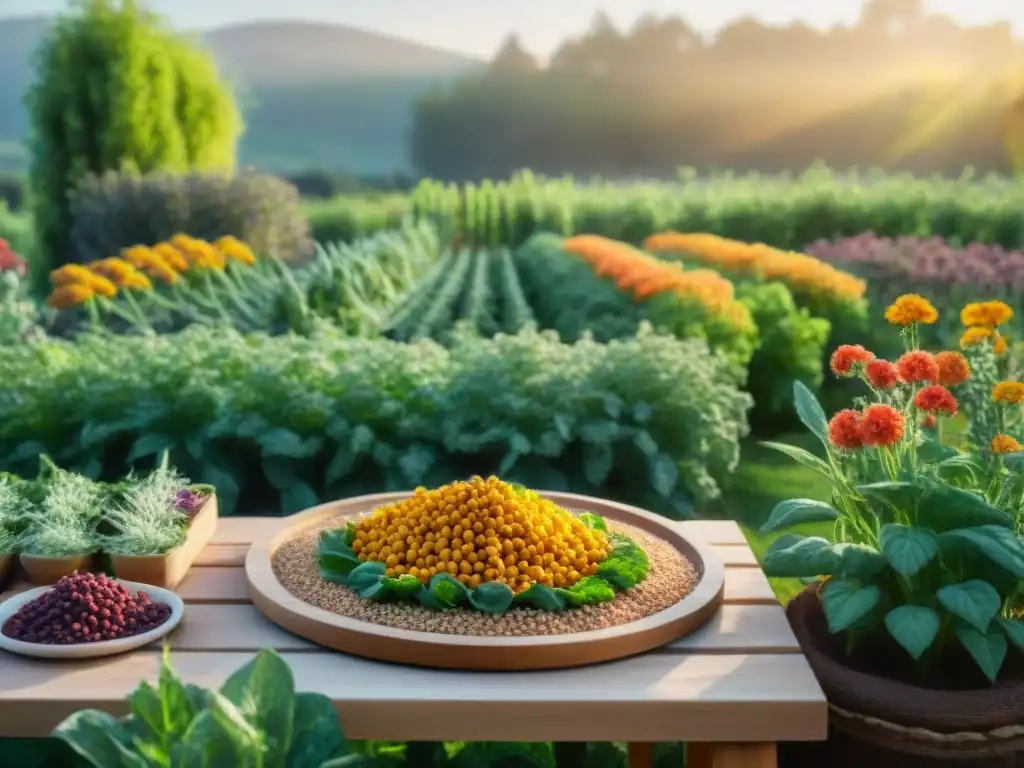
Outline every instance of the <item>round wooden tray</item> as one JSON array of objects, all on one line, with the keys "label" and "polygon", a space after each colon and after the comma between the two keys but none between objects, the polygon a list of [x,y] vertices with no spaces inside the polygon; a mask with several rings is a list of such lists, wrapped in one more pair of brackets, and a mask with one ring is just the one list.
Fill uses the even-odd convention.
[{"label": "round wooden tray", "polygon": [[445,634],[398,629],[342,616],[306,603],[288,592],[273,572],[272,559],[277,547],[301,531],[338,516],[357,517],[410,496],[411,492],[368,495],[323,504],[282,520],[279,532],[271,538],[253,543],[245,562],[250,599],[265,616],[288,631],[327,647],[376,660],[440,668],[513,671],[574,667],[612,660],[642,653],[674,641],[697,630],[717,611],[724,593],[724,566],[705,543],[689,541],[665,519],[631,506],[575,494],[540,491],[544,497],[569,510],[587,511],[644,531],[669,543],[694,564],[700,579],[689,594],[670,607],[645,618],[601,630],[556,635],[500,637]]}]

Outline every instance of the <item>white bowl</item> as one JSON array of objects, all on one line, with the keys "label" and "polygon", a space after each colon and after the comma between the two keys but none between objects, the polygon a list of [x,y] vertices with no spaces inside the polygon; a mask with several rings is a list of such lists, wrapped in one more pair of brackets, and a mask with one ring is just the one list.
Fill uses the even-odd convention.
[{"label": "white bowl", "polygon": [[[184,603],[178,595],[169,590],[140,583],[113,579],[135,595],[141,591],[147,592],[153,602],[166,604],[172,609],[169,618],[161,625],[149,631],[137,635],[112,640],[63,645],[49,645],[19,641],[0,633],[0,649],[11,653],[38,658],[55,659],[79,659],[105,657],[137,649],[165,636],[179,624],[184,615]],[[32,589],[14,596],[0,603],[0,628],[26,604],[53,588],[53,585]]]}]

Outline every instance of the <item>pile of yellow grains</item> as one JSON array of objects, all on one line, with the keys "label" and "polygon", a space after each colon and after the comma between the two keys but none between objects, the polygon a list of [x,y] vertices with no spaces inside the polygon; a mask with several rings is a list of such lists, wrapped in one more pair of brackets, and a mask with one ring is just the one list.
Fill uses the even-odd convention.
[{"label": "pile of yellow grains", "polygon": [[388,576],[413,575],[425,584],[436,574],[447,572],[471,588],[486,582],[504,582],[518,594],[534,583],[555,587],[571,587],[584,577],[595,574],[599,563],[609,555],[612,547],[603,531],[593,529],[553,503],[493,477],[485,480],[479,476],[432,490],[417,488],[413,496],[396,504],[383,507],[357,523],[353,548],[360,560],[384,562]]}]

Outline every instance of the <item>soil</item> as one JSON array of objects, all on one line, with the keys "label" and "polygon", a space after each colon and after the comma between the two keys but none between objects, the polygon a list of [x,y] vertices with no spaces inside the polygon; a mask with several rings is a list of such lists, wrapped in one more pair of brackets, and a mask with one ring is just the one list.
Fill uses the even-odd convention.
[{"label": "soil", "polygon": [[632,538],[647,554],[651,564],[649,576],[634,588],[620,593],[609,603],[572,609],[557,613],[528,608],[514,608],[503,614],[494,615],[463,608],[439,612],[409,603],[379,603],[361,599],[347,587],[325,581],[318,573],[316,551],[320,532],[325,529],[345,526],[347,519],[338,517],[303,531],[279,547],[273,558],[273,569],[279,581],[291,594],[312,605],[348,617],[396,628],[450,634],[485,636],[529,636],[563,634],[608,628],[644,618],[674,605],[691,591],[698,581],[697,570],[683,555],[666,542],[638,529],[608,521],[609,528]]}]

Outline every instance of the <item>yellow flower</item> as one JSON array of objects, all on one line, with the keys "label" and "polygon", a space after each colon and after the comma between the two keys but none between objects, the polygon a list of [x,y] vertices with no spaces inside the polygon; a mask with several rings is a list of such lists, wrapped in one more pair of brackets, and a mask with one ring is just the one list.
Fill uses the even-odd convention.
[{"label": "yellow flower", "polygon": [[135,290],[150,291],[153,287],[152,283],[146,275],[136,271],[134,271],[118,284],[123,288]]},{"label": "yellow flower", "polygon": [[1005,434],[998,434],[992,438],[990,446],[993,452],[999,454],[1016,453],[1021,452],[1024,448],[1015,438]]},{"label": "yellow flower", "polygon": [[960,346],[965,349],[969,347],[978,345],[983,342],[988,341],[992,344],[995,354],[1000,355],[1005,353],[1007,349],[1007,344],[1005,338],[992,328],[980,326],[976,326],[967,328],[960,338]]},{"label": "yellow flower", "polygon": [[925,298],[917,294],[906,294],[897,298],[887,309],[885,313],[885,318],[890,324],[906,326],[916,323],[933,324],[938,318],[938,313],[934,306]]},{"label": "yellow flower", "polygon": [[993,401],[1009,403],[1019,403],[1024,401],[1024,383],[1009,380],[1000,382],[994,387],[991,397]]},{"label": "yellow flower", "polygon": [[1000,301],[968,303],[961,311],[961,322],[967,327],[983,327],[994,328],[1004,324],[1013,318],[1014,313],[1011,307]]},{"label": "yellow flower", "polygon": [[[179,250],[169,243],[161,243],[156,245],[151,249],[153,253],[161,259],[165,265],[179,273],[187,271],[189,265],[187,260]],[[157,268],[154,263],[154,268]]]},{"label": "yellow flower", "polygon": [[90,263],[89,267],[94,273],[102,276],[110,280],[119,286],[124,286],[126,282],[132,280],[134,275],[139,274],[135,267],[127,261],[119,258],[108,258]]},{"label": "yellow flower", "polygon": [[63,286],[75,284],[88,284],[94,276],[92,272],[85,266],[78,264],[67,264],[57,269],[53,270],[50,274],[51,283],[55,286]]},{"label": "yellow flower", "polygon": [[148,276],[170,285],[172,285],[178,281],[179,276],[177,272],[164,262],[158,264],[154,264],[145,270]]},{"label": "yellow flower", "polygon": [[225,236],[220,238],[213,244],[215,248],[228,258],[252,266],[255,262],[255,257],[251,249],[243,242],[232,236]]},{"label": "yellow flower", "polygon": [[62,285],[58,285],[47,299],[48,306],[61,310],[73,308],[85,303],[94,297],[94,291],[88,285],[80,283],[69,283]]},{"label": "yellow flower", "polygon": [[117,293],[117,286],[110,280],[100,275],[90,272],[90,279],[86,284],[92,289],[95,294],[108,298],[114,298]]}]

